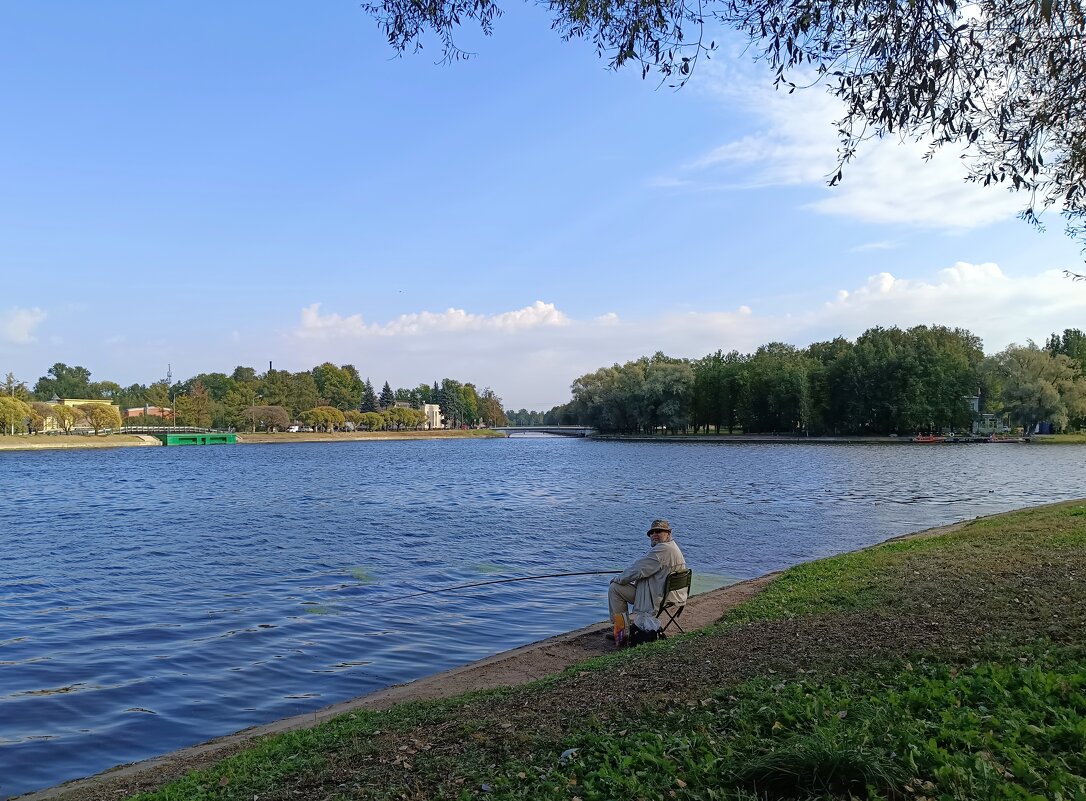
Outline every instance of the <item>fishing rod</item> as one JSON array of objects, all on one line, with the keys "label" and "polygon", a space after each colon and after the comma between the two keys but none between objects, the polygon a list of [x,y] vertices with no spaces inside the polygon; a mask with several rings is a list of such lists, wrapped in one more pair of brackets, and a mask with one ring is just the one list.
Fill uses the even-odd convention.
[{"label": "fishing rod", "polygon": [[564,577],[586,576],[619,574],[623,572],[619,570],[610,570],[602,571],[592,571],[561,573],[489,580],[426,590],[376,601],[371,605],[377,605],[422,596],[465,589],[487,585],[539,580]]}]

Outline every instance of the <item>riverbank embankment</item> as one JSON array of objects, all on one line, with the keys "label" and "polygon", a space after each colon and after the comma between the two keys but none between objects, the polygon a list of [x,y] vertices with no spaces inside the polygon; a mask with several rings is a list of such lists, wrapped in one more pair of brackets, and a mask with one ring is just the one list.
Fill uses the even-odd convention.
[{"label": "riverbank embankment", "polygon": [[341,442],[364,441],[399,440],[477,439],[504,438],[505,434],[487,429],[435,429],[423,431],[386,431],[340,432],[327,433],[321,432],[237,433],[238,444],[283,444],[307,442]]},{"label": "riverbank embankment", "polygon": [[[468,439],[504,438],[506,434],[485,429],[473,430],[386,431],[376,432],[346,432],[324,433],[320,432],[246,433],[237,433],[237,444],[284,444],[308,442],[337,442],[403,440]],[[98,448],[112,448],[162,446],[161,442],[153,436],[133,434],[87,435],[42,435],[0,436],[0,451],[75,450]]]},{"label": "riverbank embankment", "polygon": [[[1086,502],[1081,500],[985,518],[919,533],[864,550],[801,565],[760,584],[738,605],[724,602],[731,587],[703,597],[718,622],[686,637],[593,658],[565,668],[560,655],[583,637],[586,649],[607,650],[597,627],[540,643],[428,680],[447,690],[478,690],[449,699],[385,706],[412,697],[407,689],[380,692],[335,718],[314,714],[312,727],[244,740],[262,731],[243,732],[227,751],[190,749],[146,771],[125,769],[29,798],[112,799],[165,782],[187,767],[203,768],[146,800],[184,798],[534,798],[545,799],[643,797],[750,799],[772,792],[774,797],[802,798],[1073,797],[1086,791],[1086,647]],[[532,663],[558,673],[537,681]]]},{"label": "riverbank embankment", "polygon": [[975,444],[1016,445],[1041,443],[1050,444],[1086,444],[1086,434],[1035,435],[1029,438],[1018,438],[989,441],[980,438],[971,440],[968,434],[959,439],[950,439],[944,442],[916,442],[910,436],[883,436],[841,435],[811,436],[780,434],[665,434],[649,435],[627,434],[593,434],[590,439],[602,441],[629,442],[680,443],[773,444],[823,444],[827,445],[886,444],[921,445],[925,447],[952,445]]},{"label": "riverbank embankment", "polygon": [[141,447],[161,446],[161,442],[155,438],[146,435],[126,434],[96,436],[90,435],[30,435],[0,436],[0,451],[76,450],[106,448]]}]

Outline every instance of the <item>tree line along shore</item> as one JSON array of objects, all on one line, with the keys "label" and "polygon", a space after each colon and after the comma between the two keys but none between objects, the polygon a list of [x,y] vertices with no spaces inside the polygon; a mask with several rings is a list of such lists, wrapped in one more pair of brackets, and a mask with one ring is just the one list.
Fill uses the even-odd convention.
[{"label": "tree line along shore", "polygon": [[262,737],[226,759],[173,763],[169,770],[96,781],[52,796],[67,801],[128,797],[140,790],[139,801],[326,798],[409,799],[716,799],[730,801],[841,799],[1059,799],[1073,801],[1086,797],[1086,519],[1086,501],[1081,500],[989,517],[791,568],[707,629],[587,661],[530,684],[396,706],[386,711],[353,711],[307,729]]},{"label": "tree line along shore", "polygon": [[694,361],[657,354],[583,374],[572,383],[572,401],[542,414],[522,410],[508,413],[511,424],[587,424],[602,432],[629,434],[680,433],[777,433],[819,436],[898,436],[955,431],[988,434],[1074,432],[1086,426],[1086,334],[1075,328],[1050,336],[1043,348],[1031,342],[986,356],[980,339],[966,330],[930,325],[906,329],[872,327],[852,342],[842,337],[801,348],[778,342],[764,345],[751,354],[717,351]]},{"label": "tree line along shore", "polygon": [[[308,371],[257,370],[240,366],[231,373],[202,373],[179,383],[161,382],[123,387],[110,381],[92,382],[89,369],[57,363],[31,389],[8,373],[0,400],[0,421],[8,433],[36,429],[50,413],[50,403],[63,398],[98,400],[132,413],[124,422],[135,425],[177,424],[204,427],[275,431],[296,424],[317,430],[373,430],[519,425],[587,425],[606,433],[799,433],[816,436],[879,436],[951,431],[986,433],[1053,433],[1078,431],[1086,425],[1086,334],[1077,328],[1050,335],[1043,348],[1031,342],[985,356],[980,338],[965,329],[918,325],[905,330],[875,327],[853,341],[840,337],[801,348],[778,342],[763,345],[751,354],[717,351],[699,359],[673,358],[661,353],[583,374],[571,383],[571,400],[546,412],[505,410],[495,391],[452,379],[393,390],[386,380],[379,395],[353,365],[321,364]],[[92,426],[108,427],[111,421],[85,404],[73,408]],[[424,419],[419,411],[432,405],[436,420]]]},{"label": "tree line along shore", "polygon": [[[475,439],[502,438],[504,434],[488,429],[440,429],[436,430],[420,430],[333,432],[257,432],[253,434],[247,432],[237,435],[237,444],[285,444],[314,442],[318,443],[421,439]],[[80,434],[67,435],[60,434],[45,436],[0,436],[0,451],[75,450],[106,448],[142,447],[160,446],[161,442],[154,437],[134,434],[112,434],[94,437]]]},{"label": "tree line along shore", "polygon": [[[378,394],[369,379],[363,379],[353,365],[322,364],[307,371],[294,372],[271,369],[259,375],[253,367],[238,366],[232,373],[202,373],[174,384],[166,378],[147,385],[135,384],[125,387],[110,381],[92,381],[88,368],[57,363],[30,388],[8,373],[0,397],[0,423],[8,434],[57,430],[68,434],[80,426],[96,433],[122,426],[177,426],[274,432],[296,427],[319,431],[369,431],[473,428],[507,423],[500,398],[489,388],[478,391],[474,384],[449,378],[410,388],[392,389],[387,380]],[[428,417],[423,410],[429,407],[436,411]]]}]

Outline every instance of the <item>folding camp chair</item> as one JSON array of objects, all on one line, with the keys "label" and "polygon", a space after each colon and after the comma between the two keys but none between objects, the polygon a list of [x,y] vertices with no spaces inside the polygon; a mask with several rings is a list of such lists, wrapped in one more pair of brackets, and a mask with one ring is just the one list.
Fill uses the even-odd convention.
[{"label": "folding camp chair", "polygon": [[[678,621],[685,608],[686,600],[678,601],[668,601],[672,593],[678,590],[686,589],[688,596],[692,578],[692,570],[686,569],[671,573],[668,577],[656,616],[662,623],[662,631],[665,631],[673,623],[678,627],[680,632],[685,633]],[[666,615],[666,622],[663,620]]]}]

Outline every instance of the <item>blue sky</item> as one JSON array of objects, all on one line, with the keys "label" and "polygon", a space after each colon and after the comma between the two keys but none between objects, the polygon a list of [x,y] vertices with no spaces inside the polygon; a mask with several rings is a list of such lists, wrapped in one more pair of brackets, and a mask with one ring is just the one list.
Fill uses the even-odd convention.
[{"label": "blue sky", "polygon": [[423,53],[396,58],[357,2],[10,4],[0,7],[0,274],[0,370],[32,384],[56,361],[85,365],[98,380],[150,383],[172,366],[174,378],[245,365],[300,370],[326,360],[354,364],[377,384],[411,385],[448,376],[494,388],[510,408],[547,408],[568,399],[570,382],[585,371],[657,351],[692,357],[779,340],[801,345],[840,334],[852,338],[871,325],[960,324],[983,337],[987,351],[1082,325],[1086,285],[1067,281],[1060,271],[1081,268],[1081,256],[1054,214],[1042,235],[1014,218],[1021,201],[1005,192],[966,186],[954,153],[925,165],[916,146],[873,142],[837,189],[824,186],[834,163],[834,105],[821,92],[773,93],[763,70],[728,44],[680,92],[662,88],[633,69],[612,73],[586,43],[563,43],[536,8],[512,5],[489,40],[467,29],[460,41],[479,55],[471,61],[441,66],[434,41]]}]

